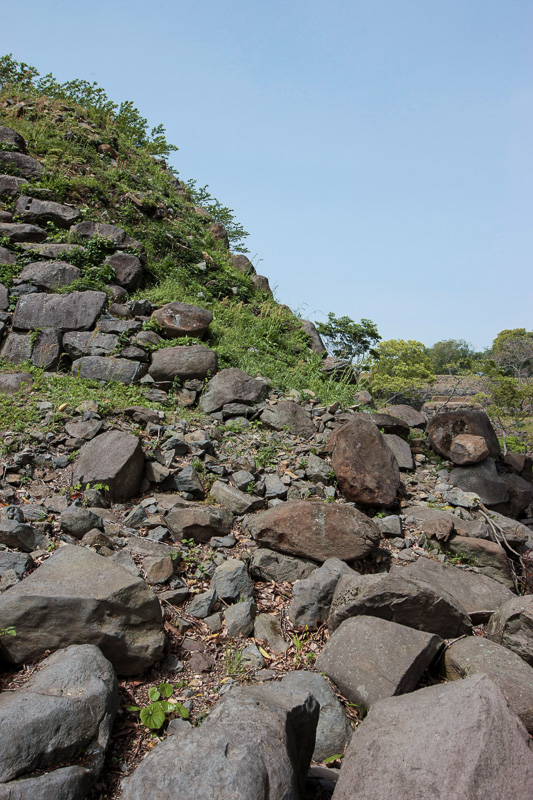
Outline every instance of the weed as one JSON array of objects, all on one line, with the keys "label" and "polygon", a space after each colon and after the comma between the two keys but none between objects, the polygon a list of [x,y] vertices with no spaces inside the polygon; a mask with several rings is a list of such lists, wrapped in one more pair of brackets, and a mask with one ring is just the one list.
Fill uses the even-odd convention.
[{"label": "weed", "polygon": [[231,643],[227,643],[224,655],[224,669],[227,675],[231,677],[243,674],[245,671],[245,666],[243,660],[243,647],[232,646]]},{"label": "weed", "polygon": [[176,689],[181,688],[168,683],[162,682],[158,686],[151,687],[148,692],[150,704],[143,708],[133,705],[125,706],[126,710],[139,712],[140,719],[141,723],[151,730],[156,730],[160,729],[168,718],[175,714],[184,719],[189,719],[189,712],[181,703],[170,699]]}]

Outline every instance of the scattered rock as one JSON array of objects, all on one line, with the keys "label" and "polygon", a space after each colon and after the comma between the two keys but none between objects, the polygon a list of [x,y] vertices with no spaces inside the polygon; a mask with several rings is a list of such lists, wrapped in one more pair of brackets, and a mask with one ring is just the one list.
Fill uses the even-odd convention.
[{"label": "scattered rock", "polygon": [[17,216],[26,222],[41,225],[45,225],[49,222],[60,228],[68,228],[79,219],[81,215],[79,211],[71,206],[63,205],[55,202],[39,200],[29,196],[20,196],[15,205],[15,212]]},{"label": "scattered rock", "polygon": [[139,439],[131,434],[125,433],[118,430],[114,430],[101,434],[82,446],[80,450],[74,466],[73,477],[73,483],[79,483],[83,486],[99,484],[105,487],[106,496],[115,501],[127,500],[138,493],[144,472],[144,456]]},{"label": "scattered rock", "polygon": [[294,584],[292,600],[289,609],[289,617],[293,625],[300,626],[306,626],[311,629],[315,629],[327,620],[334,593],[338,582],[342,575],[357,575],[354,571],[343,562],[336,558],[330,558],[323,563],[321,567],[312,572],[310,576],[303,580],[299,580]]},{"label": "scattered rock", "polygon": [[253,553],[250,569],[251,574],[254,579],[262,581],[288,582],[293,583],[298,580],[302,580],[308,577],[318,566],[315,562],[307,559],[301,559],[290,556],[265,548],[259,548]]},{"label": "scattered rock", "polygon": [[163,306],[152,313],[152,317],[160,326],[163,336],[170,338],[176,338],[184,336],[201,337],[205,334],[213,318],[211,312],[200,307],[179,302],[172,302]]},{"label": "scattered rock", "polygon": [[241,515],[249,513],[253,510],[261,507],[264,503],[263,499],[254,495],[242,492],[229,484],[217,479],[211,488],[210,493],[214,500],[235,514]]},{"label": "scattered rock", "polygon": [[198,507],[176,508],[171,510],[165,517],[165,521],[175,540],[180,543],[182,539],[192,539],[201,543],[207,543],[213,536],[225,536],[231,531],[233,520],[233,514],[227,509],[214,506],[196,506]]},{"label": "scattered rock", "polygon": [[447,545],[450,552],[472,563],[479,568],[480,572],[495,580],[510,589],[514,589],[514,581],[506,554],[502,547],[491,541],[469,537],[454,536],[448,541]]},{"label": "scattered rock", "polygon": [[293,434],[308,438],[315,434],[316,430],[309,413],[302,408],[299,404],[293,401],[281,401],[264,409],[261,415],[261,421],[268,427],[278,431],[287,430]]},{"label": "scattered rock", "polygon": [[489,619],[487,630],[488,637],[493,641],[504,646],[518,655],[533,668],[533,594],[512,599],[501,606]]},{"label": "scattered rock", "polygon": [[207,413],[218,411],[227,403],[240,402],[247,404],[253,404],[263,401],[268,394],[269,388],[266,381],[254,379],[238,368],[229,368],[221,371],[210,380],[205,391],[200,400],[200,408]]}]

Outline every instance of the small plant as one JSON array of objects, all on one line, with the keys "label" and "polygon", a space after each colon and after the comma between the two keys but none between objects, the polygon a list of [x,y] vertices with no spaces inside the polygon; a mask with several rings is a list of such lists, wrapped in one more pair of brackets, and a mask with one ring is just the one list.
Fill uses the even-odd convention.
[{"label": "small plant", "polygon": [[0,637],[7,635],[11,636],[13,637],[17,635],[16,630],[13,626],[9,626],[4,628],[0,628]]},{"label": "small plant", "polygon": [[151,730],[159,730],[171,715],[176,714],[183,719],[189,719],[189,711],[179,702],[170,700],[174,692],[179,686],[174,687],[169,683],[162,682],[157,686],[151,687],[148,692],[150,704],[143,708],[133,705],[125,706],[128,711],[139,711],[139,714],[141,723]]},{"label": "small plant", "polygon": [[243,647],[234,647],[229,642],[226,646],[224,657],[224,669],[227,675],[231,677],[244,673],[245,667],[243,660]]}]

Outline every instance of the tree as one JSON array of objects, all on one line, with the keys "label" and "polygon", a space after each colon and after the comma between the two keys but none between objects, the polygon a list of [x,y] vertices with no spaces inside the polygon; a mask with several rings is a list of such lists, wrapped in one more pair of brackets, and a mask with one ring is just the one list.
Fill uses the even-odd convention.
[{"label": "tree", "polygon": [[369,358],[378,359],[378,351],[373,347],[381,338],[375,324],[367,319],[363,319],[358,323],[346,316],[337,318],[333,312],[328,312],[328,322],[315,322],[317,331],[324,340],[327,350],[331,355],[348,362],[353,366],[357,367],[357,371],[364,367]]},{"label": "tree", "polygon": [[521,429],[525,420],[533,414],[533,383],[522,382],[517,378],[506,374],[504,370],[493,362],[488,362],[484,369],[484,376],[486,387],[485,392],[475,396],[473,399],[483,403],[489,416],[497,425],[502,434],[502,445],[504,456],[507,452],[507,440],[510,433],[518,435],[523,442],[525,451],[528,444],[528,433]]},{"label": "tree", "polygon": [[431,361],[432,367],[435,374],[456,374],[463,370],[468,370],[471,368],[473,359],[477,355],[472,346],[464,340],[449,339],[437,342],[428,350],[428,355]]},{"label": "tree", "polygon": [[499,365],[505,374],[513,376],[521,383],[533,375],[533,331],[528,332],[524,327],[516,329],[507,329],[500,332],[494,340],[491,354],[495,363]]},{"label": "tree", "polygon": [[427,349],[423,343],[413,340],[388,340],[380,343],[377,348],[378,357],[372,367],[370,374],[370,383],[371,391],[381,395],[386,395],[389,401],[395,394],[412,399],[419,398],[427,385],[432,383],[435,378]]}]

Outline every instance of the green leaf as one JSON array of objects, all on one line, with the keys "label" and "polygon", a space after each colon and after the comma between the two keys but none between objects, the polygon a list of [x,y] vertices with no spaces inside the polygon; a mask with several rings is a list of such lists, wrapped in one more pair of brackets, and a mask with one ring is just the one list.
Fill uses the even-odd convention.
[{"label": "green leaf", "polygon": [[152,702],[157,701],[160,699],[161,695],[157,687],[151,687],[148,692],[148,696],[149,698]]},{"label": "green leaf", "polygon": [[128,706],[124,706],[125,710],[132,711],[138,711],[140,710],[138,706],[134,705],[126,705]]},{"label": "green leaf", "polygon": [[189,719],[190,717],[189,711],[181,704],[180,703],[176,703],[174,707],[174,710],[179,714],[181,718],[185,719]]},{"label": "green leaf", "polygon": [[161,683],[159,686],[159,691],[162,697],[167,698],[171,696],[173,692],[173,686],[169,683]]},{"label": "green leaf", "polygon": [[141,722],[150,729],[158,729],[164,724],[166,717],[165,712],[161,706],[161,703],[155,702],[140,711],[140,716]]}]

